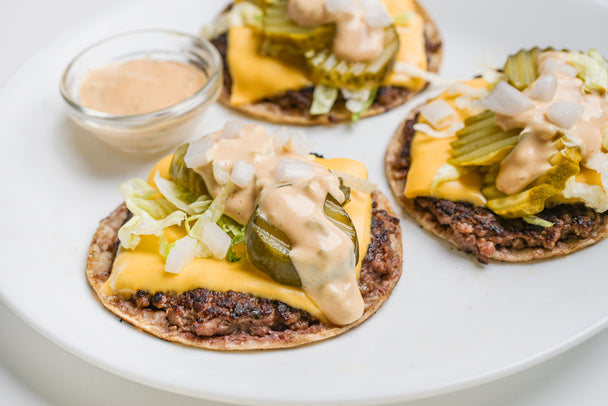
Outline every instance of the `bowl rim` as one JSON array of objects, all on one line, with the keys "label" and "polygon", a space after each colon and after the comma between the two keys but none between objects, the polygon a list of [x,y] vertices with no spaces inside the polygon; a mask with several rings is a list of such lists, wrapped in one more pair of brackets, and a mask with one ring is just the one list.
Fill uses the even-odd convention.
[{"label": "bowl rim", "polygon": [[[109,36],[97,41],[86,47],[73,57],[63,72],[60,82],[60,92],[64,100],[71,109],[91,119],[104,122],[109,125],[121,125],[127,127],[135,127],[153,124],[169,119],[180,117],[189,113],[213,98],[214,94],[219,92],[220,88],[219,83],[222,74],[221,57],[217,49],[207,40],[191,34],[175,30],[153,28],[151,29],[143,29],[131,30]],[[106,43],[124,37],[143,34],[160,34],[180,37],[188,39],[194,45],[204,50],[211,57],[206,59],[211,69],[211,73],[202,87],[196,93],[177,103],[163,109],[141,114],[129,115],[122,115],[109,113],[85,107],[70,96],[66,85],[66,81],[72,68],[84,54]]]}]

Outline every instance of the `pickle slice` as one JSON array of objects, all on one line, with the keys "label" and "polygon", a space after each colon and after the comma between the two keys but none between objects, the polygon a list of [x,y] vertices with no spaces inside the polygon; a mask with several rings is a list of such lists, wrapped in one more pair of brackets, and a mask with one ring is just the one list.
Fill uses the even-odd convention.
[{"label": "pickle slice", "polygon": [[529,50],[520,50],[517,54],[511,55],[508,57],[504,67],[504,73],[508,79],[508,82],[520,91],[526,88],[538,78],[538,57],[542,50],[537,47]]},{"label": "pickle slice", "polygon": [[483,195],[485,196],[487,200],[501,198],[507,195],[501,191],[497,188],[495,184],[496,180],[500,167],[500,163],[496,163],[491,165],[482,167],[480,169],[482,176],[483,185],[481,190]]},{"label": "pickle slice", "polygon": [[533,182],[529,188],[519,193],[515,194],[488,200],[487,204],[492,211],[501,216],[507,218],[513,218],[522,217],[539,213],[544,209],[545,201],[550,197],[555,195],[565,189],[567,179],[579,173],[580,169],[581,152],[579,147],[569,147],[564,144],[565,135],[561,134],[556,142],[558,151],[550,159],[551,169],[546,173]]},{"label": "pickle slice", "polygon": [[289,256],[292,246],[292,244],[285,234],[275,227],[256,209],[245,229],[245,238],[247,249],[247,255],[251,263],[258,269],[267,274],[276,281],[283,284],[300,287],[302,286],[301,280]]},{"label": "pickle slice", "polygon": [[316,27],[304,27],[299,25],[289,18],[287,11],[287,0],[276,0],[271,2],[267,2],[262,5],[263,12],[262,23],[262,34],[264,39],[262,45],[261,53],[275,56],[283,54],[297,55],[301,55],[308,51],[325,49],[331,47],[332,42],[335,35],[335,24],[327,24]]},{"label": "pickle slice", "polygon": [[170,166],[169,173],[176,185],[189,192],[196,197],[209,194],[202,177],[192,169],[187,167],[184,161],[184,158],[188,149],[189,144],[182,144],[176,151],[173,156]]},{"label": "pickle slice", "polygon": [[332,197],[328,196],[324,205],[324,213],[327,218],[350,238],[354,245],[356,263],[358,263],[359,253],[359,245],[356,230],[349,216],[342,206]]},{"label": "pickle slice", "polygon": [[[256,268],[267,274],[276,281],[283,284],[300,287],[302,286],[301,280],[289,256],[293,245],[287,236],[268,221],[257,208],[245,228],[245,238],[247,249],[247,254],[250,261]],[[339,203],[332,197],[328,195],[324,205],[324,215],[350,238],[354,244],[355,256],[357,263],[359,256],[359,249],[356,231],[351,219]]]},{"label": "pickle slice", "polygon": [[373,60],[368,62],[350,62],[340,59],[328,48],[317,51],[310,51],[305,54],[307,64],[310,75],[313,82],[330,86],[354,90],[379,86],[381,83],[391,71],[399,46],[399,39],[395,26],[390,26],[385,29],[384,47],[381,54]]},{"label": "pickle slice", "polygon": [[465,126],[456,133],[457,139],[451,143],[452,148],[460,147],[487,135],[495,131],[495,113],[490,110],[485,110],[485,111],[477,115],[465,119],[464,124]]},{"label": "pickle slice", "polygon": [[451,151],[452,158],[448,161],[449,164],[462,166],[481,166],[490,165],[504,159],[517,143],[521,129],[514,129],[505,131],[495,124],[494,119],[495,113],[487,111],[475,116],[471,117],[465,120],[465,127],[460,130],[456,133],[457,139],[450,144],[452,148]]}]

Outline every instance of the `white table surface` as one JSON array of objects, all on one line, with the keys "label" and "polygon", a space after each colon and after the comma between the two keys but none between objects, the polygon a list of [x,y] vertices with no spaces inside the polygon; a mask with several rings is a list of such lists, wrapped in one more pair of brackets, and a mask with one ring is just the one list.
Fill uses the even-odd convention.
[{"label": "white table surface", "polygon": [[[8,307],[0,301],[0,404],[32,406],[47,405],[167,405],[185,405],[216,406],[220,403],[195,399],[162,391],[129,381],[100,369],[72,355],[48,340],[16,316]],[[459,406],[488,405],[513,406],[544,405],[559,406],[608,404],[608,331],[603,331],[583,344],[553,359],[514,375],[476,387],[443,396],[399,404],[403,406]],[[95,12],[121,4],[119,0],[94,1],[90,0],[0,0],[0,85],[30,57],[43,47],[54,37],[83,19],[93,16]]]}]

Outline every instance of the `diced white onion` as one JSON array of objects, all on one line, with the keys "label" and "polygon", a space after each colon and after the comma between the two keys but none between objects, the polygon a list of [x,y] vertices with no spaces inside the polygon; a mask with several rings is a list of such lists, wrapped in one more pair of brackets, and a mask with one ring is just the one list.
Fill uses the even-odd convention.
[{"label": "diced white onion", "polygon": [[584,107],[578,104],[566,101],[557,101],[548,107],[545,114],[550,121],[562,128],[566,129],[570,128],[580,120],[584,112]]},{"label": "diced white onion", "polygon": [[559,72],[567,75],[573,77],[577,76],[578,70],[574,67],[558,59],[554,58],[546,58],[542,67],[542,72],[547,73],[552,73]]},{"label": "diced white onion", "polygon": [[203,227],[202,236],[201,240],[209,249],[215,258],[222,259],[225,257],[232,240],[228,234],[222,230],[222,228],[215,223],[206,223]]},{"label": "diced white onion", "polygon": [[184,162],[188,168],[196,168],[207,164],[211,161],[212,157],[212,153],[215,145],[213,138],[209,136],[206,136],[192,142],[191,141],[188,147],[187,151],[184,157]]},{"label": "diced white onion", "polygon": [[496,83],[504,79],[505,75],[501,72],[497,71],[495,67],[484,63],[477,64],[480,71],[481,77],[489,83]]},{"label": "diced white onion", "polygon": [[305,156],[309,155],[315,144],[303,131],[297,130],[292,133],[290,138],[285,145],[286,149],[299,155]]},{"label": "diced white onion", "polygon": [[219,164],[214,162],[212,166],[213,175],[218,184],[223,185],[227,185],[230,180],[230,176],[227,172],[223,170]]},{"label": "diced white onion", "polygon": [[279,183],[296,181],[302,179],[309,179],[315,176],[315,172],[314,167],[305,161],[294,159],[280,159],[274,169],[274,173],[275,180]]},{"label": "diced white onion", "polygon": [[241,120],[228,120],[225,124],[222,130],[219,135],[220,138],[227,138],[232,139],[240,137],[244,124]]},{"label": "diced white onion", "polygon": [[347,173],[335,170],[331,170],[334,175],[342,178],[344,184],[349,187],[353,190],[363,193],[368,194],[372,193],[373,191],[377,189],[377,185],[369,180],[354,176]]},{"label": "diced white onion", "polygon": [[434,138],[446,138],[454,135],[456,131],[458,131],[464,127],[464,125],[461,121],[456,122],[446,129],[441,131],[438,131],[434,129],[429,125],[425,123],[416,123],[413,127],[415,131],[418,131]]},{"label": "diced white onion", "polygon": [[456,106],[460,109],[466,109],[468,110],[471,106],[472,108],[472,99],[468,97],[464,96],[460,96],[454,99],[454,101]]},{"label": "diced white onion", "polygon": [[534,106],[534,102],[514,87],[503,81],[501,81],[489,95],[483,99],[483,102],[486,107],[491,110],[508,116],[514,116]]},{"label": "diced white onion", "polygon": [[170,251],[167,257],[165,268],[165,272],[178,273],[195,258],[197,244],[197,240],[189,236],[186,236],[176,241],[174,246]]},{"label": "diced white onion", "polygon": [[446,90],[449,95],[461,95],[469,97],[473,99],[478,99],[486,96],[490,93],[485,87],[481,88],[476,88],[469,85],[465,83],[456,81],[448,84]]},{"label": "diced white onion", "polygon": [[341,88],[340,90],[343,96],[346,100],[345,107],[353,113],[357,113],[362,110],[370,95],[371,89],[364,89],[353,91]]},{"label": "diced white onion", "polygon": [[457,118],[456,112],[445,100],[441,99],[436,99],[426,104],[420,108],[420,112],[425,119],[436,129],[440,129],[446,125],[452,119]]},{"label": "diced white onion", "polygon": [[557,85],[557,81],[555,76],[552,72],[542,77],[534,82],[533,86],[528,94],[530,98],[535,100],[547,102],[553,99],[556,89]]},{"label": "diced white onion", "polygon": [[280,148],[284,146],[287,142],[291,136],[288,128],[283,126],[277,129],[272,133],[271,137],[274,143],[275,147]]},{"label": "diced white onion", "polygon": [[453,82],[442,77],[436,73],[430,72],[420,68],[412,63],[401,62],[397,61],[394,65],[393,70],[394,72],[406,74],[406,75],[423,79],[437,86],[448,85]]},{"label": "diced white onion", "polygon": [[382,28],[390,26],[392,24],[392,20],[384,4],[378,0],[359,0],[359,3],[362,9],[363,13],[363,17],[368,26],[372,28]]},{"label": "diced white onion", "polygon": [[235,164],[232,171],[231,175],[231,179],[233,183],[240,187],[244,187],[248,185],[252,179],[254,174],[255,169],[253,165],[250,164],[243,160],[238,160]]},{"label": "diced white onion", "polygon": [[326,10],[330,13],[337,13],[356,14],[357,10],[357,5],[354,0],[326,0],[325,5]]},{"label": "diced white onion", "polygon": [[581,147],[582,147],[583,144],[581,139],[577,137],[572,134],[565,134],[563,141],[564,146],[572,148]]}]

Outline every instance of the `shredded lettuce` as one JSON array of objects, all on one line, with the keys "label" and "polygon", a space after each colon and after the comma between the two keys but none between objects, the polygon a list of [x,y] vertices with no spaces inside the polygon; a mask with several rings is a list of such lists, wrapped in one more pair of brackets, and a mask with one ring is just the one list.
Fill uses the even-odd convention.
[{"label": "shredded lettuce", "polygon": [[315,86],[313,93],[313,99],[312,104],[310,108],[310,114],[315,115],[325,114],[329,113],[335,102],[337,98],[338,94],[338,88],[328,86],[321,84]]},{"label": "shredded lettuce", "polygon": [[[228,198],[236,191],[236,186],[230,181],[215,199],[211,199],[206,192],[206,187],[198,185],[187,171],[180,171],[187,179],[170,180],[163,178],[158,171],[153,178],[156,189],[141,179],[132,179],[122,184],[120,190],[133,217],[120,228],[118,235],[122,246],[127,249],[135,249],[141,240],[141,235],[155,235],[159,237],[159,253],[164,259],[168,272],[178,272],[191,254],[200,257],[214,257],[213,252],[203,241],[203,230],[208,223],[216,223],[230,239],[227,259],[232,262],[240,260],[232,248],[244,242],[244,226],[223,214]],[[163,232],[165,228],[183,224],[188,236],[172,243],[168,242]]]},{"label": "shredded lettuce", "polygon": [[410,11],[411,12],[408,12],[397,15],[391,17],[392,19],[393,24],[398,25],[407,25],[413,17],[414,13]]},{"label": "shredded lettuce", "polygon": [[180,225],[186,218],[186,213],[179,211],[174,211],[163,219],[157,220],[148,215],[141,216],[135,215],[119,229],[118,236],[123,247],[129,249],[135,249],[141,240],[140,235],[153,235],[160,236],[163,230],[168,227],[175,225]]},{"label": "shredded lettuce", "polygon": [[378,87],[371,89],[371,90],[367,99],[359,110],[352,115],[352,122],[356,122],[359,121],[362,116],[368,109],[372,104],[375,99],[379,89]]},{"label": "shredded lettuce", "polygon": [[245,226],[240,224],[231,218],[225,215],[222,215],[217,223],[232,239],[232,240],[225,257],[228,262],[236,262],[241,259],[233,250],[234,246],[245,242]]},{"label": "shredded lettuce", "polygon": [[163,258],[166,261],[170,251],[175,246],[175,242],[169,244],[166,239],[165,235],[163,234],[162,233],[159,239],[159,253]]},{"label": "shredded lettuce", "polygon": [[555,224],[547,220],[541,218],[535,215],[526,215],[528,216],[523,216],[522,219],[527,223],[538,226],[546,228],[550,227],[554,225]]},{"label": "shredded lettuce", "polygon": [[569,63],[575,67],[579,72],[578,77],[582,79],[584,82],[583,90],[587,92],[606,92],[608,89],[608,62],[596,49],[591,49],[586,54],[579,52],[571,52],[570,55]]},{"label": "shredded lettuce", "polygon": [[571,177],[566,183],[566,187],[561,193],[566,198],[574,198],[580,200],[587,206],[601,213],[608,210],[608,195],[602,187],[598,185],[589,185],[585,183],[576,182],[574,177]]},{"label": "shredded lettuce", "polygon": [[125,182],[120,187],[120,192],[129,210],[136,216],[150,216],[155,219],[162,219],[172,212],[176,210],[175,206],[167,200],[162,198],[161,194],[142,179],[135,178]]},{"label": "shredded lettuce", "polygon": [[133,179],[123,183],[120,187],[120,191],[124,199],[129,210],[133,213],[133,217],[121,227],[118,234],[121,244],[124,248],[131,249],[135,248],[140,242],[140,235],[155,235],[159,236],[164,228],[174,225],[179,225],[185,220],[186,214],[180,211],[157,191],[141,179]]},{"label": "shredded lettuce", "polygon": [[236,262],[240,260],[241,258],[235,253],[233,249],[236,245],[241,244],[245,242],[244,227],[243,230],[238,234],[234,236],[228,249],[225,259],[229,262]]},{"label": "shredded lettuce", "polygon": [[154,182],[162,195],[176,207],[190,215],[201,213],[207,209],[211,203],[212,199],[206,195],[196,196],[192,193],[179,186],[174,182],[161,177],[158,171],[154,178]]},{"label": "shredded lettuce", "polygon": [[431,183],[430,192],[431,196],[433,196],[437,188],[442,184],[449,181],[453,181],[458,179],[462,176],[468,172],[468,170],[464,168],[454,166],[450,164],[446,163],[440,167],[434,175]]},{"label": "shredded lettuce", "polygon": [[211,39],[227,32],[231,28],[246,25],[261,28],[263,14],[261,9],[257,6],[249,2],[244,1],[233,5],[230,10],[222,14],[212,22],[204,26],[201,30],[200,37],[206,39]]}]

